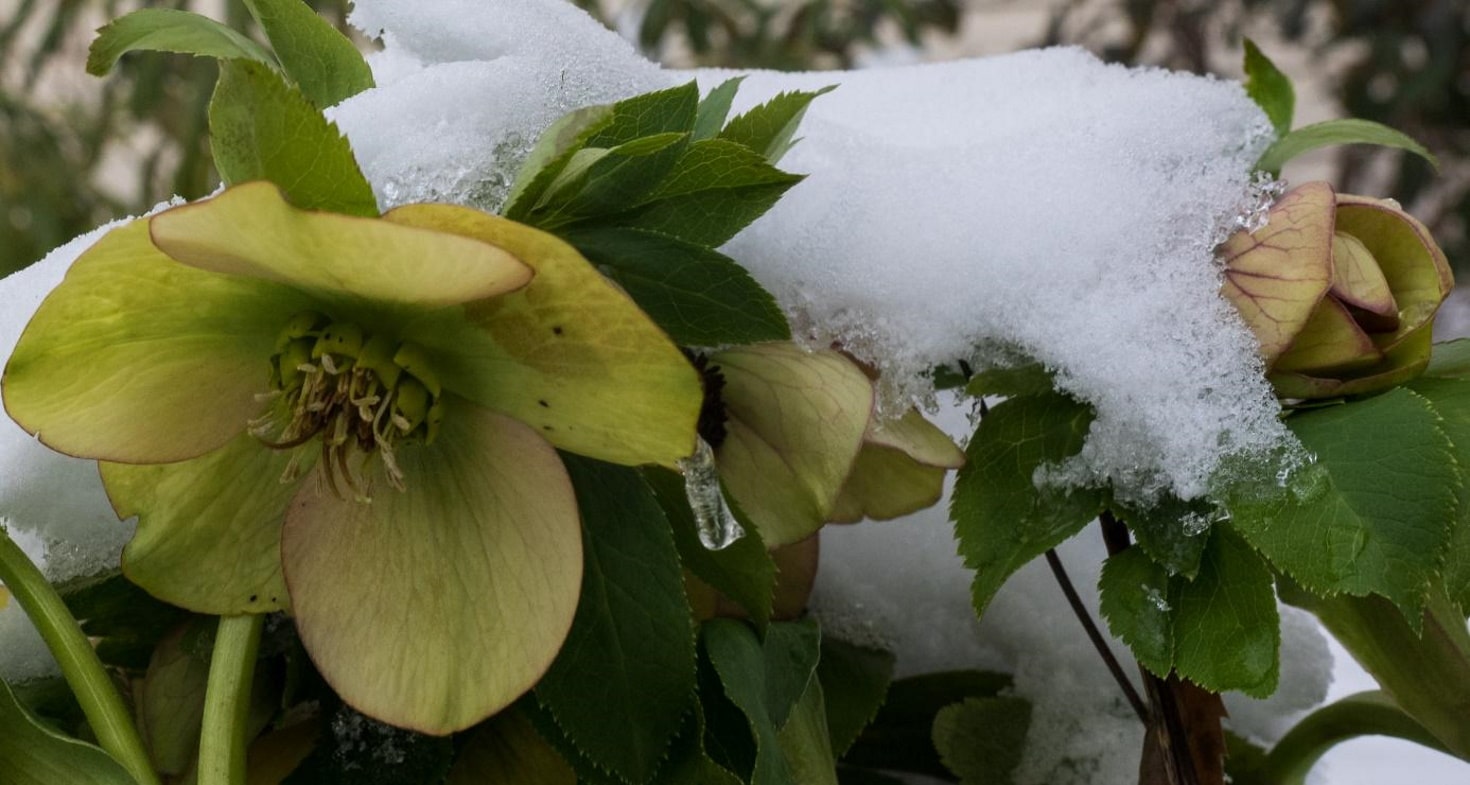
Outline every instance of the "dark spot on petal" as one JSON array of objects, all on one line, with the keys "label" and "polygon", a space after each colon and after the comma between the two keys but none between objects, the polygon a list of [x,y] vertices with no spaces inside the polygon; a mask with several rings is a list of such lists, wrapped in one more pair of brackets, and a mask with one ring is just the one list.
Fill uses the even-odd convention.
[{"label": "dark spot on petal", "polygon": [[552,426],[548,425],[543,425],[542,428],[546,431],[553,431],[554,429]]},{"label": "dark spot on petal", "polygon": [[544,408],[550,408],[548,401],[544,400],[538,400],[539,405]]},{"label": "dark spot on petal", "polygon": [[552,328],[554,335],[560,336],[564,334],[564,330],[562,326],[558,325]]},{"label": "dark spot on petal", "polygon": [[249,598],[248,602],[253,603],[257,602],[258,598],[258,595],[251,594]]}]

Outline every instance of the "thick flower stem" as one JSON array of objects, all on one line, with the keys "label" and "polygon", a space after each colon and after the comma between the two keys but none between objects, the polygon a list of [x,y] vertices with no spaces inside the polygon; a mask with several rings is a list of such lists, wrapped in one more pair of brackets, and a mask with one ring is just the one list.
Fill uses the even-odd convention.
[{"label": "thick flower stem", "polygon": [[126,706],[88,639],[55,590],[8,535],[0,526],[0,579],[29,617],[53,655],[98,740],[100,747],[110,755],[141,785],[158,785],[159,781]]},{"label": "thick flower stem", "polygon": [[249,709],[252,680],[264,617],[259,615],[221,616],[215,640],[206,690],[199,756],[198,785],[242,785],[246,780],[246,722]]},{"label": "thick flower stem", "polygon": [[1374,735],[1403,739],[1448,754],[1448,750],[1429,732],[1382,692],[1370,691],[1353,695],[1318,709],[1299,722],[1270,751],[1258,772],[1262,781],[1282,785],[1304,785],[1310,771],[1320,758],[1336,744],[1359,737]]}]

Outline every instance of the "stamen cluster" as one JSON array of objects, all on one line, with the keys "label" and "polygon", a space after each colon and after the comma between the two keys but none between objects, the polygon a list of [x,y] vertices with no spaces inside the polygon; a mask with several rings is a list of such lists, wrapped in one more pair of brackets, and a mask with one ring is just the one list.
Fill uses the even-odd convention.
[{"label": "stamen cluster", "polygon": [[[396,490],[405,490],[404,478],[396,458],[396,445],[408,441],[431,443],[437,435],[442,417],[441,388],[421,349],[381,334],[369,335],[354,323],[336,322],[319,313],[306,312],[293,317],[279,335],[271,361],[273,390],[260,397],[276,402],[266,414],[251,422],[250,433],[272,449],[297,449],[320,437],[320,477],[336,496],[343,497],[344,485],[358,501],[371,501],[370,464],[380,459],[387,482]],[[297,450],[281,480],[288,483],[298,479],[304,451]]]}]

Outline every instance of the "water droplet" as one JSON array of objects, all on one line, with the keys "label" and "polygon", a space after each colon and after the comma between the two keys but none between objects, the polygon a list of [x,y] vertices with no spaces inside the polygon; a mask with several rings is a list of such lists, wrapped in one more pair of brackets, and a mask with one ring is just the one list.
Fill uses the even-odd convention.
[{"label": "water droplet", "polygon": [[745,531],[732,514],[722,492],[712,449],[702,438],[697,440],[696,453],[679,461],[677,465],[684,476],[686,496],[694,514],[701,543],[709,550],[718,551],[728,547],[745,535]]},{"label": "water droplet", "polygon": [[1145,597],[1159,612],[1166,613],[1170,611],[1171,607],[1160,591],[1156,588],[1145,585],[1140,585],[1140,589],[1142,590]]}]

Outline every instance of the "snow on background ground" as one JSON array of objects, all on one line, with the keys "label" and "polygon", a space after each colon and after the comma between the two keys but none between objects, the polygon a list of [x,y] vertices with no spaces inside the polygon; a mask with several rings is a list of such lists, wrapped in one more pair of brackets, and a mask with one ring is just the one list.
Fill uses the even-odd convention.
[{"label": "snow on background ground", "polygon": [[[1071,481],[1109,479],[1144,496],[1165,487],[1189,496],[1205,492],[1222,451],[1266,454],[1287,444],[1248,335],[1220,303],[1210,250],[1252,200],[1245,173],[1267,136],[1264,120],[1234,83],[1104,66],[1079,51],[1058,50],[979,61],[850,74],[752,75],[742,88],[742,106],[792,87],[843,86],[815,104],[784,167],[814,175],[727,249],[771,288],[814,342],[838,337],[900,380],[890,395],[921,390],[908,373],[967,355],[976,342],[1006,343],[1056,367],[1062,384],[1097,407],[1100,419]],[[384,206],[433,198],[495,208],[540,130],[568,110],[688,81],[691,73],[662,71],[562,0],[441,1],[359,0],[353,20],[372,35],[386,28],[386,50],[371,58],[380,85],[335,110]],[[831,630],[893,644],[904,674],[954,667],[988,667],[1015,673],[1017,692],[1035,703],[1032,737],[1019,782],[1124,784],[1134,780],[1141,731],[1041,563],[1024,570],[999,593],[982,623],[974,620],[944,504],[903,521],[828,529],[814,607]],[[47,452],[7,420],[0,423],[0,515],[34,556],[46,550],[53,578],[114,561],[129,529],[113,520],[91,464]],[[1285,608],[1282,690],[1266,703],[1230,696],[1235,729],[1268,741],[1326,692],[1331,659],[1314,622]],[[1321,783],[1464,782],[1465,765],[1400,743],[1347,744]],[[7,356],[25,319],[95,232],[0,283],[0,358]],[[0,614],[0,675],[10,678],[45,670],[45,660],[13,607]],[[1093,613],[1102,546],[1090,531],[1059,550]],[[1337,695],[1372,686],[1339,652]],[[948,401],[938,420],[956,436],[969,431],[967,412]],[[1391,770],[1363,763],[1385,754]],[[726,75],[697,74],[706,88]]]}]

